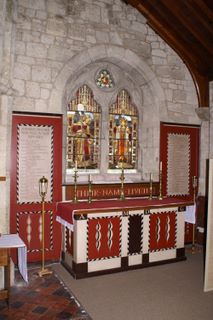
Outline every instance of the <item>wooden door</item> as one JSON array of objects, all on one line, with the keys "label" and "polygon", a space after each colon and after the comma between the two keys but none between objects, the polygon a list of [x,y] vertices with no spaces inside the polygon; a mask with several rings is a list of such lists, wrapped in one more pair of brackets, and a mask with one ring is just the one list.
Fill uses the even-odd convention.
[{"label": "wooden door", "polygon": [[[179,124],[165,123],[161,123],[160,140],[160,160],[162,163],[162,187],[163,195],[169,197],[179,197],[186,200],[191,200],[193,201],[198,189],[199,165],[199,141],[200,127],[198,126]],[[194,177],[196,181],[193,181]]]},{"label": "wooden door", "polygon": [[54,115],[14,113],[12,117],[11,165],[10,172],[11,181],[10,194],[10,233],[18,233],[21,238],[27,245],[27,250],[28,262],[41,261],[41,256],[42,234],[41,199],[39,192],[39,179],[45,176],[48,180],[48,191],[45,200],[44,210],[45,222],[44,238],[45,242],[45,260],[58,260],[60,256],[61,240],[61,229],[59,224],[55,219],[56,203],[62,199],[62,115]]},{"label": "wooden door", "polygon": [[[160,160],[162,163],[162,187],[163,195],[169,197],[179,197],[186,200],[195,202],[198,190],[199,168],[199,143],[200,127],[198,126],[179,124],[165,123],[161,123],[160,144]],[[185,243],[191,243],[193,239],[193,224],[185,222]]]}]

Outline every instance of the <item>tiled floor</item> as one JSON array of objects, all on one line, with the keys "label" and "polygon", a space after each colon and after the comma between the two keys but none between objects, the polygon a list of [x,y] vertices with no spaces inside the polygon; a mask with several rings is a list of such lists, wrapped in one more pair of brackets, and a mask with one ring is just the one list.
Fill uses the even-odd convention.
[{"label": "tiled floor", "polygon": [[15,282],[11,289],[10,300],[10,306],[8,307],[5,301],[0,301],[0,320],[33,320],[40,319],[45,320],[60,319],[91,320],[91,318],[72,294],[66,288],[55,273],[41,277],[38,274],[39,268],[29,270],[29,283],[27,284],[21,279],[20,275],[16,271]]}]

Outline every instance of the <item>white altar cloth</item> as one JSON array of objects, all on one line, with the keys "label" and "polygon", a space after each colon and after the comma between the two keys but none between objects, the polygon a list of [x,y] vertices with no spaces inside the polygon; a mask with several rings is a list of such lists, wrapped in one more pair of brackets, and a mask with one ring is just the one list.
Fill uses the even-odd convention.
[{"label": "white altar cloth", "polygon": [[17,248],[18,250],[18,265],[19,271],[25,281],[28,282],[27,263],[27,251],[25,243],[22,240],[19,236],[18,234],[4,234],[0,236],[0,248],[4,248],[8,249],[13,248]]},{"label": "white altar cloth", "polygon": [[190,205],[192,206],[188,206],[186,207],[185,216],[185,222],[193,224],[197,223],[196,222],[196,205]]}]

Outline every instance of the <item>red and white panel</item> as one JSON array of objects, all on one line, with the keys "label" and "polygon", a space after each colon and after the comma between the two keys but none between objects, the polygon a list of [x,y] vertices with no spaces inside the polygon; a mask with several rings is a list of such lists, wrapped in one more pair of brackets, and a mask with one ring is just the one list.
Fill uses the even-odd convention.
[{"label": "red and white panel", "polygon": [[150,213],[150,226],[149,231],[150,229],[149,244],[149,250],[150,252],[163,250],[167,250],[176,247],[176,212],[171,210],[172,211]]},{"label": "red and white panel", "polygon": [[120,235],[120,217],[110,217],[108,218],[98,218],[88,219],[88,261],[94,260],[107,259],[111,257],[119,257],[121,252]]}]

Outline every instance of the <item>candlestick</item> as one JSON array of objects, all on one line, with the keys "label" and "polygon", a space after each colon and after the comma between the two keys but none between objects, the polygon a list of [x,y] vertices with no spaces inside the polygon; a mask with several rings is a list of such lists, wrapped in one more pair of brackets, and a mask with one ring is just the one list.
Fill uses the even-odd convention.
[{"label": "candlestick", "polygon": [[158,199],[161,200],[163,200],[162,191],[162,172],[160,169],[159,178],[159,195]]},{"label": "candlestick", "polygon": [[124,173],[124,169],[122,168],[120,179],[121,180],[121,184],[120,197],[121,200],[125,200],[124,187],[124,182],[125,178]]},{"label": "candlestick", "polygon": [[74,178],[74,193],[73,202],[76,202],[74,203],[78,202],[77,197],[77,181],[78,175],[77,174],[78,170],[77,172],[77,167],[75,167],[73,178]]},{"label": "candlestick", "polygon": [[152,198],[152,173],[150,173],[150,178],[149,191],[149,200],[153,199]]},{"label": "candlestick", "polygon": [[[192,236],[192,242],[191,253],[194,254],[201,251],[196,245],[196,215],[195,217],[195,223],[193,223]],[[193,176],[192,179],[193,194],[194,208],[196,208],[196,193],[198,185],[198,178],[197,176]]]},{"label": "candlestick", "polygon": [[41,197],[42,203],[42,267],[40,271],[39,272],[39,276],[41,277],[45,275],[52,274],[52,271],[47,268],[45,268],[45,211],[44,206],[45,202],[45,198],[47,194],[48,182],[47,178],[46,178],[43,176],[39,181],[39,193]]},{"label": "candlestick", "polygon": [[88,182],[88,202],[91,203],[92,201],[92,186],[91,175],[89,175]]}]

